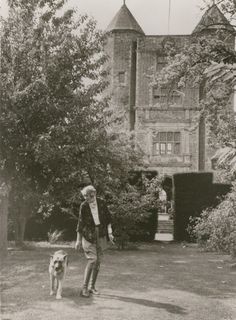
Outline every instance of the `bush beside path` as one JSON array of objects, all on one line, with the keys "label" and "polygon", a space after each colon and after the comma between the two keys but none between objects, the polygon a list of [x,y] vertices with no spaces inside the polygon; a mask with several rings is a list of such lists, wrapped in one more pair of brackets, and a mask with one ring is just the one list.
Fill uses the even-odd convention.
[{"label": "bush beside path", "polygon": [[13,250],[9,251],[9,255],[3,266],[1,277],[1,320],[49,320],[53,319],[62,320],[66,319],[75,320],[81,319],[86,320],[135,320],[141,318],[152,320],[186,319],[191,320],[236,320],[236,268],[231,266],[233,262],[229,256],[219,254],[202,252],[197,247],[180,244],[170,244],[156,243],[154,244],[143,244],[136,250],[130,250],[120,251],[112,249],[106,252],[98,281],[98,287],[102,294],[88,299],[78,296],[83,280],[83,272],[86,262],[82,253],[76,253],[71,245],[62,246],[69,254],[69,269],[64,284],[63,299],[59,301],[49,295],[49,284],[48,267],[50,254],[61,247],[37,246],[25,251]]}]

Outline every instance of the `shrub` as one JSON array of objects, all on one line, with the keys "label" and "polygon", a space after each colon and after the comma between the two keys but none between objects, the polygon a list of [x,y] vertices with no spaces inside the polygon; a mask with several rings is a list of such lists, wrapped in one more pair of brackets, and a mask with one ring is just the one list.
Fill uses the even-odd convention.
[{"label": "shrub", "polygon": [[53,244],[57,242],[58,241],[63,239],[64,230],[56,230],[52,231],[49,231],[48,234],[48,240],[50,244]]},{"label": "shrub", "polygon": [[158,204],[159,203],[156,196],[156,189],[158,189],[159,182],[157,178],[155,178],[150,181],[144,181],[143,190],[141,190],[135,186],[127,185],[123,190],[112,194],[109,203],[110,203],[109,207],[112,214],[112,223],[114,230],[114,235],[118,248],[123,249],[126,247],[129,241],[148,240],[153,239],[156,228],[156,215]]},{"label": "shrub", "polygon": [[236,255],[236,184],[234,184],[232,190],[222,201],[216,208],[205,210],[201,215],[201,217],[195,220],[195,224],[192,229],[192,234],[200,245],[204,246],[207,250],[222,251],[228,253],[234,256]]}]

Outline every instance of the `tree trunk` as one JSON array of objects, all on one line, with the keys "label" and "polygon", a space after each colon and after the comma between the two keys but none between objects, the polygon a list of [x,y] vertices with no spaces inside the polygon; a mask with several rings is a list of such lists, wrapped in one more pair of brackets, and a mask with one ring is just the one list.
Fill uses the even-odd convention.
[{"label": "tree trunk", "polygon": [[7,254],[7,239],[8,219],[8,212],[9,196],[8,187],[3,184],[1,185],[0,186],[0,261],[4,260],[3,259]]},{"label": "tree trunk", "polygon": [[24,245],[24,238],[26,222],[26,217],[19,211],[18,210],[18,214],[15,215],[14,223],[15,227],[15,242],[16,246],[23,247]]}]

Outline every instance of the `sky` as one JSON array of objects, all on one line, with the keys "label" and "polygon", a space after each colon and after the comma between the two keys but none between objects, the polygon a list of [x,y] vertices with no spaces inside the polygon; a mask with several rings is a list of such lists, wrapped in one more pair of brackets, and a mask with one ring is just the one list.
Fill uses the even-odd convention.
[{"label": "sky", "polygon": [[[169,1],[171,2],[169,30],[169,34],[190,34],[198,23],[203,13],[204,12],[200,9],[204,7],[204,0],[131,0],[126,0],[126,4],[142,28],[146,35],[155,35],[168,34]],[[80,13],[86,13],[95,18],[98,23],[98,28],[104,30],[123,4],[123,0],[69,0],[67,6],[71,6],[77,8]],[[7,13],[7,6],[6,4],[7,0],[0,0],[1,13],[4,17]]]}]

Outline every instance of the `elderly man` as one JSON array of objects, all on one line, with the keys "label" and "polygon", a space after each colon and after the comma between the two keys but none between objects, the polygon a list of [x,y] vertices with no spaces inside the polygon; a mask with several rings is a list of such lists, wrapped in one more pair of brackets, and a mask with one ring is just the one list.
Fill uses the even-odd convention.
[{"label": "elderly man", "polygon": [[82,247],[87,259],[87,265],[84,274],[84,281],[81,296],[85,297],[89,297],[90,293],[95,294],[99,294],[95,287],[96,281],[100,267],[101,257],[107,246],[107,237],[112,243],[114,239],[112,232],[111,221],[111,216],[106,204],[102,199],[96,197],[96,189],[91,185],[84,188],[81,192],[85,200],[80,207],[77,229],[77,238],[75,246],[76,251]]}]

